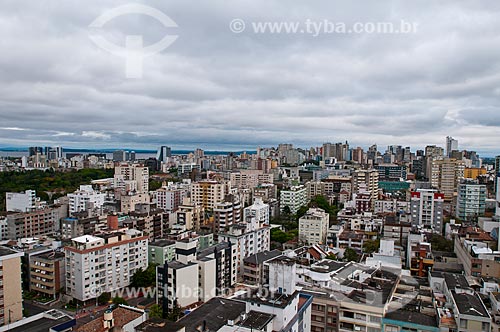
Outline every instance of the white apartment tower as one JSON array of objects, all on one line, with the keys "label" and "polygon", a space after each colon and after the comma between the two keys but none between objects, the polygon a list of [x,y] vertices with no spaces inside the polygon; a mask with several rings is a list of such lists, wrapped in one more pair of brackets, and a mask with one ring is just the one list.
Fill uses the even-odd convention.
[{"label": "white apartment tower", "polygon": [[81,185],[79,189],[73,193],[68,194],[69,204],[69,212],[74,213],[86,210],[90,208],[101,208],[104,204],[105,198],[105,194],[94,191],[91,185]]},{"label": "white apartment tower", "polygon": [[326,239],[329,227],[329,214],[323,210],[318,208],[310,208],[304,216],[299,219],[299,240],[304,243],[308,245],[322,244],[326,244]]},{"label": "white apartment tower", "polygon": [[254,200],[254,204],[244,209],[243,214],[244,220],[247,220],[249,218],[256,218],[256,220],[260,223],[264,225],[269,225],[269,205],[264,203],[262,199],[261,198],[257,198]]},{"label": "white apartment tower", "polygon": [[285,206],[289,207],[291,213],[294,214],[303,206],[307,205],[308,201],[307,200],[307,188],[304,185],[294,186],[287,190],[282,190],[280,194],[280,208],[283,213]]},{"label": "white apartment tower", "polygon": [[87,235],[73,238],[70,246],[64,248],[66,262],[66,294],[77,300],[85,302],[89,300],[94,299],[104,292],[109,292],[129,286],[133,274],[140,269],[146,269],[148,265],[148,237],[139,231],[131,229],[125,229],[116,232],[104,233],[95,236]]},{"label": "white apartment tower", "polygon": [[30,212],[36,208],[36,190],[27,190],[24,192],[19,193],[7,192],[6,195],[6,208],[8,212]]}]

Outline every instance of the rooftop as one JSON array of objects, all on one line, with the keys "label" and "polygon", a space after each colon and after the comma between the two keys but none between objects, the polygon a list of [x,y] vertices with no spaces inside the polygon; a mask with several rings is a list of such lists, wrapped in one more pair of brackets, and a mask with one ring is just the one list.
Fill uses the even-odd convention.
[{"label": "rooftop", "polygon": [[484,318],[490,318],[488,312],[483,303],[477,294],[473,292],[469,293],[470,292],[464,292],[458,293],[453,289],[451,292],[460,314],[465,315],[476,316]]},{"label": "rooftop", "polygon": [[140,332],[176,332],[182,330],[184,327],[184,325],[177,323],[172,322],[165,319],[152,318],[139,325],[135,329],[135,331]]},{"label": "rooftop", "polygon": [[165,239],[161,239],[149,243],[150,246],[161,247],[165,247],[173,245],[175,245],[175,241]]},{"label": "rooftop", "polygon": [[259,264],[277,257],[283,254],[281,251],[277,250],[273,250],[271,251],[267,251],[255,254],[245,259],[244,260],[245,263],[254,264]]},{"label": "rooftop", "polygon": [[447,285],[450,290],[452,290],[458,288],[463,289],[467,289],[469,288],[469,284],[465,276],[460,274],[444,273],[444,278]]},{"label": "rooftop", "polygon": [[262,312],[250,311],[247,315],[246,319],[240,324],[243,327],[250,328],[248,329],[264,330],[267,325],[274,319],[275,315],[264,313]]},{"label": "rooftop", "polygon": [[261,294],[259,288],[248,293],[246,293],[242,296],[242,300],[252,303],[256,303],[259,305],[269,306],[283,309],[290,305],[295,298],[299,296],[298,291],[291,295],[275,293],[270,293],[265,296]]},{"label": "rooftop", "polygon": [[244,311],[245,313],[246,303],[234,300],[219,298],[213,298],[192,312],[180,319],[177,323],[184,325],[186,329],[186,332],[197,332],[200,327],[206,324],[206,329],[210,331],[216,331],[227,324],[228,320],[237,320]]},{"label": "rooftop", "polygon": [[409,311],[405,310],[398,310],[396,311],[390,312],[386,314],[385,318],[391,320],[398,321],[407,322],[423,326],[438,327],[437,320],[436,316],[431,316],[418,312]]},{"label": "rooftop", "polygon": [[[113,311],[113,316],[115,329],[121,329],[125,325],[138,318],[145,314],[139,310],[134,310],[130,308],[120,306]],[[91,321],[73,329],[74,332],[105,332],[104,325],[104,312],[100,312],[100,316]]]},{"label": "rooftop", "polygon": [[3,246],[0,246],[0,257],[11,255],[20,254],[19,252],[8,248]]},{"label": "rooftop", "polygon": [[74,324],[74,319],[57,310],[52,310],[39,314],[40,318],[38,319],[30,317],[33,321],[11,329],[8,331],[13,332],[47,332],[52,328],[63,324],[67,324],[71,325]]}]

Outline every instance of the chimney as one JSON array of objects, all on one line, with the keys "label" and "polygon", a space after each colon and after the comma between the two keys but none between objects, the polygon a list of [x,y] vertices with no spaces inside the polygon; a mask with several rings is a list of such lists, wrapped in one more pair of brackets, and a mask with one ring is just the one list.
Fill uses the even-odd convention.
[{"label": "chimney", "polygon": [[115,214],[109,214],[107,217],[107,225],[109,230],[117,230],[118,228],[118,216]]},{"label": "chimney", "polygon": [[113,312],[111,309],[107,309],[104,314],[103,321],[104,329],[109,330],[113,328],[114,327],[114,323]]}]

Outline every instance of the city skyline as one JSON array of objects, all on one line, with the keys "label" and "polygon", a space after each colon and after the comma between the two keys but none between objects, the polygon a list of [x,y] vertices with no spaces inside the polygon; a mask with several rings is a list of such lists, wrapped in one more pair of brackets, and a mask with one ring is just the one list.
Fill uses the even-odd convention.
[{"label": "city skyline", "polygon": [[[498,155],[499,123],[494,115],[498,108],[498,71],[500,60],[497,40],[499,4],[491,4],[487,9],[476,3],[426,2],[425,6],[403,2],[370,4],[329,2],[317,7],[303,3],[256,2],[227,4],[220,1],[206,3],[162,1],[142,2],[169,16],[179,27],[169,29],[143,15],[124,16],[107,23],[99,33],[120,45],[128,34],[142,34],[146,46],[158,41],[165,33],[178,36],[177,40],[165,50],[145,59],[142,79],[129,79],[124,76],[124,59],[110,54],[96,46],[89,38],[89,24],[103,13],[128,2],[117,1],[107,4],[89,0],[84,8],[71,1],[64,5],[50,1],[22,6],[22,1],[5,2],[0,18],[4,32],[0,82],[0,146],[58,145],[76,147],[114,148],[124,146],[136,148],[154,147],[166,143],[180,149],[198,146],[207,149],[240,150],[289,142],[301,147],[315,146],[328,141],[349,141],[352,146],[388,145],[397,144],[419,148],[432,144],[443,145],[445,136],[455,136],[460,142],[460,149],[473,149],[486,156]],[[257,33],[250,31],[252,22],[316,21],[321,23],[326,19],[340,24],[412,21],[419,28],[409,34],[345,34]],[[229,25],[235,18],[247,22],[247,30],[236,34]],[[31,20],[34,24],[20,24]]]}]

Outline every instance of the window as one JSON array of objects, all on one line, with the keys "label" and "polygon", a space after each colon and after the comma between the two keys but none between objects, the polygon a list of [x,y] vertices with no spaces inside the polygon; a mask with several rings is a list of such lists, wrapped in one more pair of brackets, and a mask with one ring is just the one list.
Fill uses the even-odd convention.
[{"label": "window", "polygon": [[468,324],[468,321],[464,319],[461,319],[460,322],[460,328],[462,328],[466,329]]},{"label": "window", "polygon": [[396,326],[387,325],[385,329],[385,332],[399,332],[399,328]]}]

